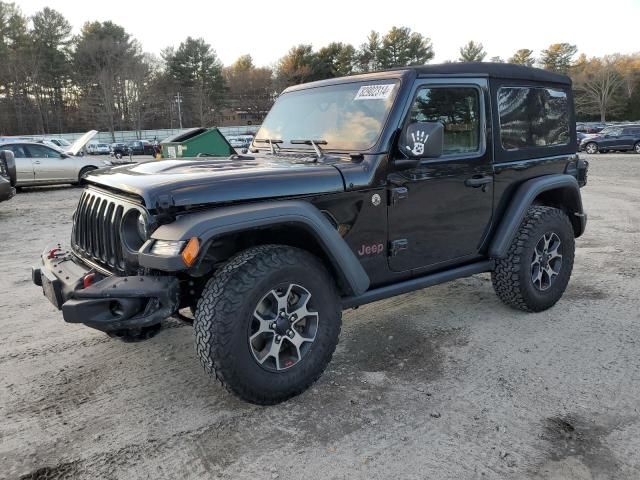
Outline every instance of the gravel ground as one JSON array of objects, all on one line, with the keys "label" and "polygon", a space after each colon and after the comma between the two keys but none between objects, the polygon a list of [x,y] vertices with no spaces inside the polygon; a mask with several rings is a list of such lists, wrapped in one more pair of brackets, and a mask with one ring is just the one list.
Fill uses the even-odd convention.
[{"label": "gravel ground", "polygon": [[67,324],[31,283],[29,268],[45,245],[69,238],[72,212],[80,190],[66,187],[31,189],[0,205],[2,333],[0,339],[0,478],[179,478],[486,479],[521,478],[558,479],[640,479],[640,298],[640,155],[608,155],[592,156],[589,184],[582,194],[590,218],[586,234],[578,240],[574,274],[564,298],[550,311],[528,315],[504,307],[493,293],[488,275],[476,276],[345,312],[341,343],[327,372],[311,390],[284,405],[266,408],[249,405],[233,398],[206,376],[195,356],[191,328],[169,320],[164,331],[145,343],[127,344],[85,327]]}]

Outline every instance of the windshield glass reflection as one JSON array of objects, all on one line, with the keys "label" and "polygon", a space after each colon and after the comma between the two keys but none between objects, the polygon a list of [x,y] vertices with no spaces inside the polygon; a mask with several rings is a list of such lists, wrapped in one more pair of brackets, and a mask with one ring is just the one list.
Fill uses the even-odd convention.
[{"label": "windshield glass reflection", "polygon": [[[286,93],[279,97],[256,135],[256,140],[282,140],[281,147],[292,147],[290,140],[323,140],[327,142],[325,148],[337,150],[367,150],[374,145],[380,134],[398,89],[398,81],[370,81],[326,86]],[[264,148],[265,143],[256,143],[257,146]]]}]

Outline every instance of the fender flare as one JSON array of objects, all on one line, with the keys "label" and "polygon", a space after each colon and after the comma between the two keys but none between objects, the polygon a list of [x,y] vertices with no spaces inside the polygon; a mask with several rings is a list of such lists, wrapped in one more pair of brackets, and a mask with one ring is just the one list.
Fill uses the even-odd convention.
[{"label": "fender flare", "polygon": [[170,271],[184,270],[186,268],[179,258],[160,257],[151,253],[151,248],[154,240],[184,241],[197,236],[203,246],[221,235],[277,225],[293,224],[305,228],[316,238],[351,295],[363,294],[369,287],[370,279],[352,250],[325,216],[314,206],[308,202],[296,200],[283,201],[271,201],[215,208],[205,211],[182,215],[170,224],[160,226],[140,250],[139,261],[141,266]]},{"label": "fender flare", "polygon": [[13,151],[7,150],[2,150],[0,146],[0,162],[3,162],[9,176],[10,184],[14,188],[16,185],[17,179],[17,175],[15,159]]},{"label": "fender flare", "polygon": [[495,232],[489,248],[489,258],[504,258],[525,216],[528,209],[539,195],[544,192],[554,190],[563,190],[569,195],[572,202],[572,213],[579,218],[579,228],[575,230],[576,238],[582,234],[586,225],[586,216],[583,210],[579,184],[574,176],[565,174],[553,174],[532,179],[525,182],[517,189]]}]

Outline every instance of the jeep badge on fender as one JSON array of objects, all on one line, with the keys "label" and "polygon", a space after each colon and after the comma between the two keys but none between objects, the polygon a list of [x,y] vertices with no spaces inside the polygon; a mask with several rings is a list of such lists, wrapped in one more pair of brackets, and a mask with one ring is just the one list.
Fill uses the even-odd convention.
[{"label": "jeep badge on fender", "polygon": [[376,255],[381,254],[384,250],[384,246],[381,242],[377,244],[369,245],[363,245],[359,248],[357,252],[359,256]]},{"label": "jeep badge on fender", "polygon": [[531,313],[548,309],[560,300],[571,277],[576,240],[587,226],[579,188],[586,184],[588,164],[577,156],[573,98],[570,79],[564,75],[517,65],[484,63],[455,63],[402,68],[291,86],[278,97],[246,154],[222,158],[173,159],[148,162],[89,173],[74,216],[69,251],[50,245],[32,272],[33,281],[62,313],[65,322],[79,323],[128,340],[144,340],[160,330],[164,318],[174,316],[193,323],[197,355],[210,377],[219,379],[228,391],[249,402],[264,405],[277,404],[305,391],[324,371],[337,345],[343,310],[462,277],[490,271],[495,292],[505,304]]}]

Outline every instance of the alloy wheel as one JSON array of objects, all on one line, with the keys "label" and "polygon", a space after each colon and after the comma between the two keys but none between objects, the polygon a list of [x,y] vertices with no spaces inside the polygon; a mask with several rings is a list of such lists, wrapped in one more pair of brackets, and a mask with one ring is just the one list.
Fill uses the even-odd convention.
[{"label": "alloy wheel", "polygon": [[312,297],[309,291],[300,285],[291,283],[281,285],[269,291],[259,302],[253,313],[253,317],[249,329],[249,346],[256,361],[265,369],[277,372],[289,369],[301,361],[308,352],[315,339],[318,330],[319,316],[318,312],[313,309]]},{"label": "alloy wheel", "polygon": [[549,289],[559,274],[562,267],[562,243],[557,234],[550,232],[543,235],[537,243],[532,256],[531,267],[531,277],[534,287],[540,291],[545,291]]},{"label": "alloy wheel", "polygon": [[586,152],[589,154],[593,154],[597,153],[598,149],[597,146],[593,143],[589,143],[586,147]]}]

